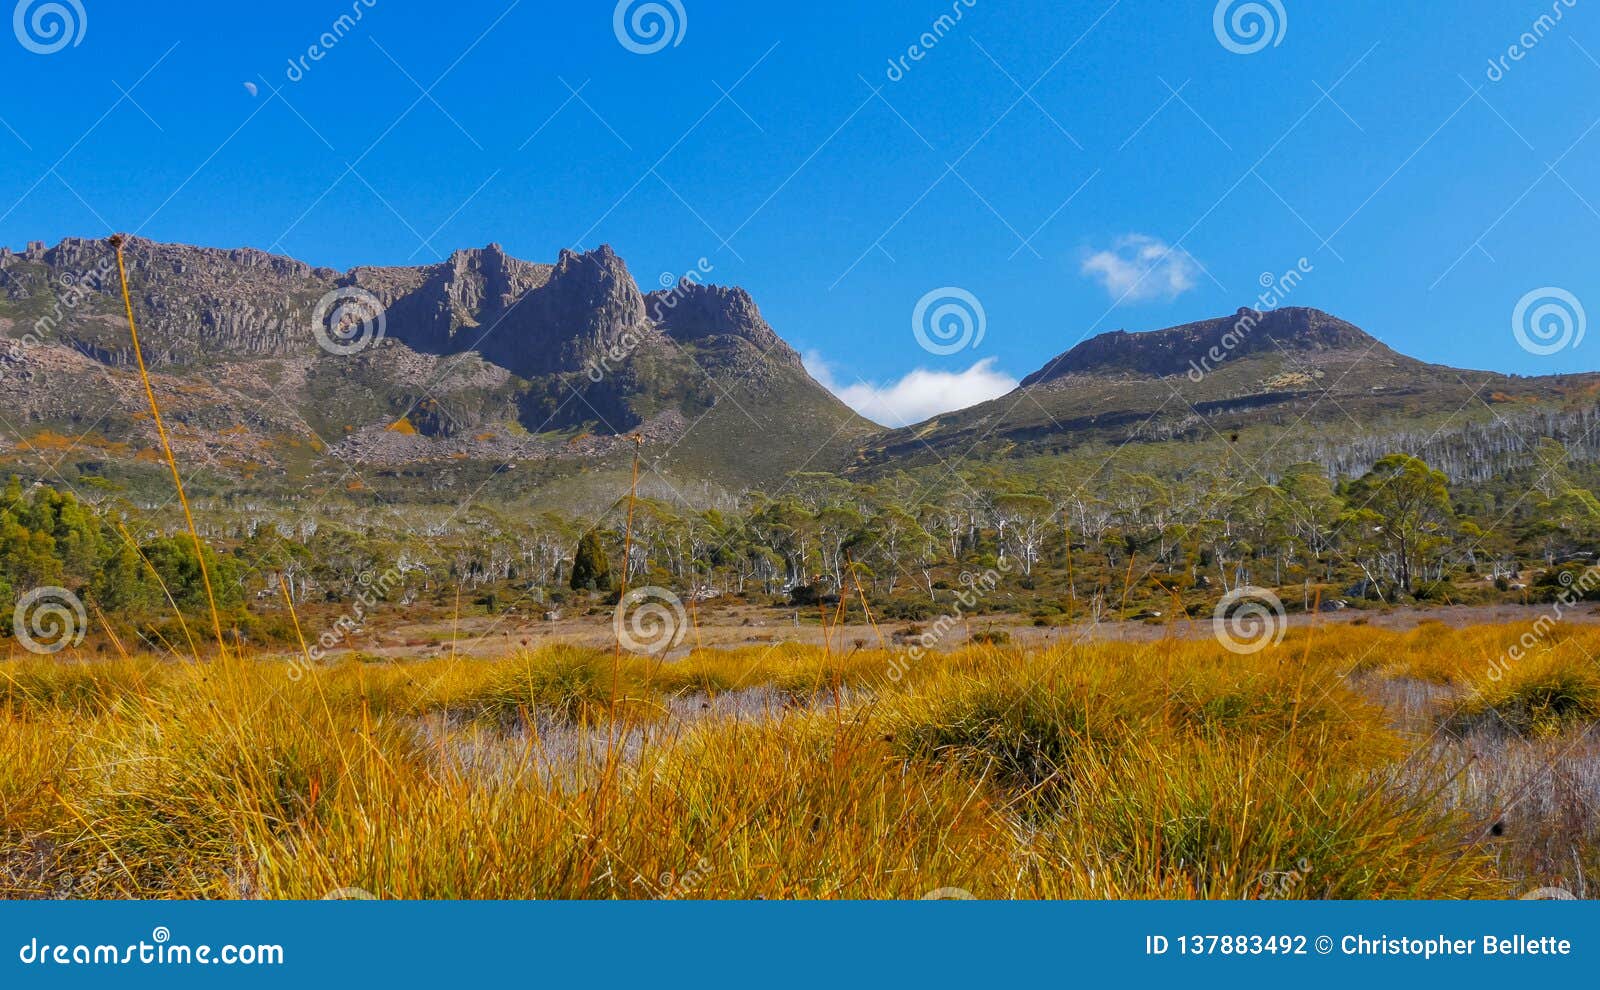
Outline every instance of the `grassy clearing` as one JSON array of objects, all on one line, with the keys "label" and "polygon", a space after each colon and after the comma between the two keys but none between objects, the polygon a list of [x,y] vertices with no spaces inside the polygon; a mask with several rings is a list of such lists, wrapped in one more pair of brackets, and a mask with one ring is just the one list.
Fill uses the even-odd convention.
[{"label": "grassy clearing", "polygon": [[1586,890],[1600,828],[1586,809],[1600,794],[1590,733],[1600,714],[1600,630],[1549,636],[1515,663],[1503,658],[1525,629],[1423,627],[1407,635],[1350,627],[1291,634],[1281,646],[1239,657],[1210,641],[1064,646],[1038,651],[989,644],[920,659],[860,648],[845,655],[799,646],[699,652],[674,663],[561,645],[516,653],[498,661],[341,662],[294,677],[282,660],[241,657],[201,664],[30,658],[0,663],[1,892],[10,896],[319,898],[342,888],[408,898],[915,897],[955,887],[981,897],[1496,897],[1554,883]]}]

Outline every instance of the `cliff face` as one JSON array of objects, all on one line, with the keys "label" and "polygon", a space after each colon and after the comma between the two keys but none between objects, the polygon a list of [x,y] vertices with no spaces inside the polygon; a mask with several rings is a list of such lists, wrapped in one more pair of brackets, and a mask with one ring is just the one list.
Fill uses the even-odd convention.
[{"label": "cliff face", "polygon": [[357,268],[343,280],[372,292],[386,308],[389,334],[422,352],[450,353],[474,349],[483,328],[493,325],[518,298],[547,282],[553,268],[509,257],[497,243],[484,248],[458,251],[443,263],[423,268]]},{"label": "cliff face", "polygon": [[601,355],[635,349],[638,340],[654,332],[647,321],[643,297],[624,263],[609,246],[581,255],[564,249],[546,281],[517,301],[492,328],[488,328],[478,348],[485,357],[525,377],[577,372]]},{"label": "cliff face", "polygon": [[[304,352],[315,343],[299,331],[319,296],[333,288],[339,273],[252,249],[226,250],[163,244],[132,237],[125,248],[125,262],[148,361],[155,366],[183,365],[217,356],[287,356]],[[70,238],[55,247],[0,259],[0,295],[23,311],[25,328],[112,366],[129,365],[134,361],[125,330],[115,323],[122,309],[114,253],[105,241]]]}]

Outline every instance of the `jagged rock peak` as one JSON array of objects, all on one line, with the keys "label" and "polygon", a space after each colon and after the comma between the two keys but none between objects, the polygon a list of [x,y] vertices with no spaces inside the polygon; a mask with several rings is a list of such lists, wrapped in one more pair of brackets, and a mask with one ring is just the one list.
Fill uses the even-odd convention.
[{"label": "jagged rock peak", "polygon": [[522,296],[482,342],[483,354],[522,376],[580,370],[594,355],[618,349],[633,350],[626,340],[649,331],[644,298],[623,261],[607,244],[594,251],[580,254],[564,249],[545,281]]},{"label": "jagged rock peak", "polygon": [[555,268],[556,273],[562,275],[586,275],[593,278],[633,282],[625,263],[609,244],[603,244],[590,252],[576,252],[568,248],[561,249]]},{"label": "jagged rock peak", "polygon": [[1356,326],[1320,310],[1303,307],[1287,307],[1261,312],[1247,307],[1231,315],[1153,331],[1132,333],[1122,330],[1104,333],[1077,345],[1022,381],[1024,387],[1075,374],[1119,374],[1157,377],[1185,373],[1193,363],[1204,361],[1214,348],[1233,358],[1270,350],[1307,353],[1383,346]]},{"label": "jagged rock peak", "polygon": [[525,261],[509,256],[498,243],[491,243],[484,248],[456,250],[440,267],[443,281],[455,286],[471,285],[474,289],[472,303],[475,307],[486,298],[492,303],[503,303],[545,283],[554,269],[550,266]]},{"label": "jagged rock peak", "polygon": [[801,358],[765,321],[752,297],[742,288],[698,283],[685,279],[675,287],[650,293],[645,299],[650,318],[670,336],[682,342],[722,336],[731,336],[745,340],[763,354],[796,367],[801,365]]},{"label": "jagged rock peak", "polygon": [[646,322],[644,298],[624,262],[609,245],[602,245],[594,251],[580,254],[563,248],[547,283],[540,291],[541,301],[547,315],[557,320],[570,319],[597,333],[598,337],[608,339],[621,330],[642,325]]}]

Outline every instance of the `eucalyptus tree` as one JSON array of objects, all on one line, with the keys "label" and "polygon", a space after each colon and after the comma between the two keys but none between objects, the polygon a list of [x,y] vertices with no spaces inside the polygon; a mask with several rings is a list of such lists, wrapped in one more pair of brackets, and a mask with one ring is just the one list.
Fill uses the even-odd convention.
[{"label": "eucalyptus tree", "polygon": [[1357,533],[1358,546],[1363,547],[1370,561],[1389,574],[1403,591],[1413,592],[1415,580],[1429,560],[1449,545],[1454,532],[1455,518],[1445,475],[1409,454],[1391,454],[1380,459],[1366,475],[1349,484],[1347,493],[1348,517]]},{"label": "eucalyptus tree", "polygon": [[840,506],[831,506],[823,509],[816,514],[814,521],[814,530],[819,548],[822,567],[827,577],[836,591],[842,590],[844,583],[845,558],[847,547],[861,535],[864,523],[862,515],[854,509]]},{"label": "eucalyptus tree", "polygon": [[1003,548],[1014,550],[1025,576],[1031,576],[1040,557],[1046,538],[1053,529],[1056,516],[1055,507],[1050,500],[1038,495],[1008,494],[995,499],[995,515],[1000,522],[1001,542]]},{"label": "eucalyptus tree", "polygon": [[918,564],[934,541],[911,514],[897,506],[889,506],[880,511],[868,524],[864,540],[870,562],[881,565],[874,569],[875,575],[881,575],[888,593],[893,593],[901,577]]}]

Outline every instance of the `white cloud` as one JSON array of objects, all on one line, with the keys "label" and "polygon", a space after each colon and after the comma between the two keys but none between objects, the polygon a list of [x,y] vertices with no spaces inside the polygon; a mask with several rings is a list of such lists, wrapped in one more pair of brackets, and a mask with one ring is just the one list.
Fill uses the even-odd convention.
[{"label": "white cloud", "polygon": [[1129,234],[1117,238],[1112,249],[1094,253],[1082,262],[1081,273],[1095,279],[1117,301],[1144,301],[1154,299],[1174,299],[1195,287],[1201,270],[1198,263],[1186,250],[1172,247],[1159,239],[1144,234]]},{"label": "white cloud", "polygon": [[984,358],[962,372],[944,372],[918,368],[895,382],[880,384],[861,381],[846,383],[837,379],[831,366],[818,352],[810,351],[804,357],[805,366],[816,380],[861,415],[882,425],[896,428],[916,424],[942,413],[966,408],[1003,395],[1015,389],[1020,382],[994,367],[996,358]]}]

